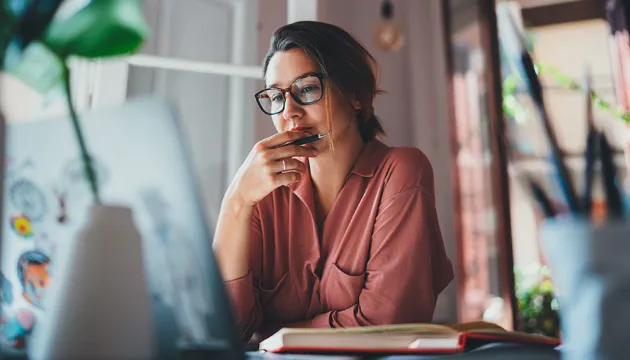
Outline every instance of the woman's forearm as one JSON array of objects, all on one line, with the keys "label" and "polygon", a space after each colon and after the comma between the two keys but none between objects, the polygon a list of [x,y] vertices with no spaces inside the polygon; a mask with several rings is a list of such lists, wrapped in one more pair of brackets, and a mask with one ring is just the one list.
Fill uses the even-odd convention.
[{"label": "woman's forearm", "polygon": [[253,214],[253,207],[237,200],[236,198],[226,197],[223,202],[217,224],[215,236],[213,244],[214,250],[223,279],[228,281],[240,278],[246,276],[249,270],[249,253],[251,233],[251,226]]}]

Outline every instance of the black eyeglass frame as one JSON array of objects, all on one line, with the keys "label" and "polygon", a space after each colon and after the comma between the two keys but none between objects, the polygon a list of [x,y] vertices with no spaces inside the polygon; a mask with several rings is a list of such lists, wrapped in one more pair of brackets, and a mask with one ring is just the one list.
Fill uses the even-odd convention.
[{"label": "black eyeglass frame", "polygon": [[[322,99],[324,95],[324,80],[325,76],[321,73],[307,73],[297,78],[296,78],[290,86],[286,88],[272,87],[261,90],[255,93],[254,95],[256,102],[263,113],[270,115],[275,115],[284,111],[286,105],[286,93],[288,92],[293,99],[300,105],[310,105],[316,103]],[[315,100],[308,102],[302,102],[291,90],[297,81],[308,77],[315,77],[319,79],[321,87],[321,94],[319,98]],[[270,90],[277,90],[284,94],[285,96],[282,107],[279,111],[271,113],[266,111],[261,104],[259,99],[259,95]]]}]

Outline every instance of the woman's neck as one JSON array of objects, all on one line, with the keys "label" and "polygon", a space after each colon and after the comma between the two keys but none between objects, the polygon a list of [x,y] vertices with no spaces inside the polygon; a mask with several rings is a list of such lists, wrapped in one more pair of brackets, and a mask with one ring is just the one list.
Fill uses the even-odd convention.
[{"label": "woman's neck", "polygon": [[314,189],[316,204],[318,211],[322,211],[325,217],[335,201],[356,161],[362,151],[365,144],[357,131],[344,138],[344,142],[338,141],[334,143],[334,153],[329,149],[316,157],[309,159],[310,173]]}]

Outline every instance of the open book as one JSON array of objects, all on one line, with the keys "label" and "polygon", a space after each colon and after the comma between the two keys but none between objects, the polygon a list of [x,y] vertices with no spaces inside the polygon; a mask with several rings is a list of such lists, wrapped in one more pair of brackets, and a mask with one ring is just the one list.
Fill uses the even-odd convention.
[{"label": "open book", "polygon": [[534,346],[555,347],[561,343],[558,339],[518,332],[509,332],[497,325],[485,322],[473,322],[451,325],[423,324],[409,324],[361,327],[338,329],[302,329],[286,328],[282,329],[261,343],[260,350],[271,352],[295,352],[314,353],[318,352],[335,353],[457,353],[471,350],[490,343],[511,343],[530,344]]}]

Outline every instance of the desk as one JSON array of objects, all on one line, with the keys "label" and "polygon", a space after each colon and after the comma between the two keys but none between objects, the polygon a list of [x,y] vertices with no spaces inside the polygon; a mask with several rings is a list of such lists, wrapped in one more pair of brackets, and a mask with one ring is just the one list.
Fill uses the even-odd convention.
[{"label": "desk", "polygon": [[[519,360],[523,359],[560,360],[561,356],[559,351],[552,349],[544,349],[515,345],[502,345],[490,345],[465,354],[445,355],[406,355],[384,356],[345,356],[323,355],[303,355],[277,354],[254,352],[247,352],[247,360],[431,360],[438,359],[443,360],[450,359],[465,360],[488,359],[504,359]],[[5,360],[28,360],[22,353],[6,349],[0,349],[0,359]]]},{"label": "desk", "polygon": [[494,359],[527,360],[531,359],[544,360],[560,360],[561,356],[560,351],[553,349],[536,348],[529,346],[506,344],[492,344],[467,353],[448,355],[401,355],[379,356],[344,356],[322,355],[301,355],[279,354],[248,352],[247,360],[435,360],[440,360],[455,359],[460,360]]}]

